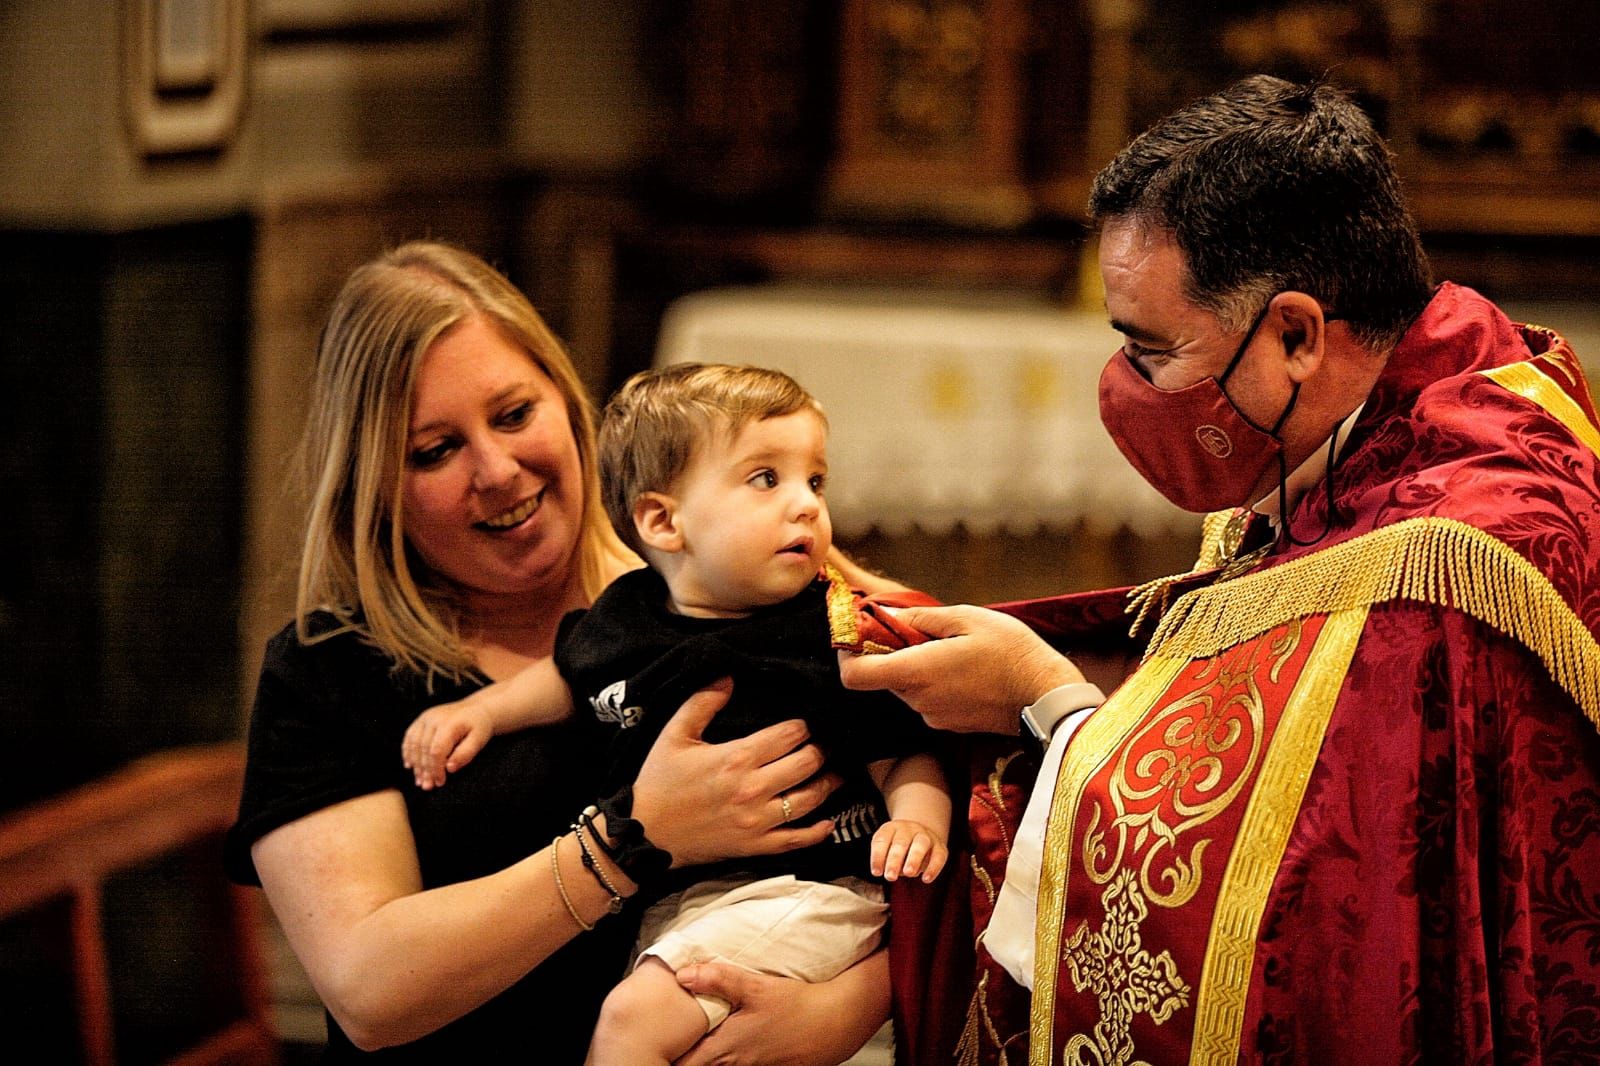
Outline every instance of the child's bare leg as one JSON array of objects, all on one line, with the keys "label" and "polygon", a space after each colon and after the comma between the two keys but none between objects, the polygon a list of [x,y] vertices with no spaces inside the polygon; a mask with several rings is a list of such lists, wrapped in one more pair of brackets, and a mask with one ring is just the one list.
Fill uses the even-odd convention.
[{"label": "child's bare leg", "polygon": [[630,1066],[647,1063],[667,1064],[684,1055],[707,1031],[707,1015],[693,995],[680,987],[672,970],[657,957],[647,957],[606,996],[586,1060],[589,1066]]}]

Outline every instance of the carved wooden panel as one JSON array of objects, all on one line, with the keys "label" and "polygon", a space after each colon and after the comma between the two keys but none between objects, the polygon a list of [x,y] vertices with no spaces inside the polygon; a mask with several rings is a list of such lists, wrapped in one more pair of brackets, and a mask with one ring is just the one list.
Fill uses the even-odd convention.
[{"label": "carved wooden panel", "polygon": [[1020,225],[1031,213],[1031,203],[1022,186],[1023,53],[1029,17],[1023,0],[846,0],[840,32],[837,150],[830,183],[829,202],[839,212],[918,217],[1000,226]]}]

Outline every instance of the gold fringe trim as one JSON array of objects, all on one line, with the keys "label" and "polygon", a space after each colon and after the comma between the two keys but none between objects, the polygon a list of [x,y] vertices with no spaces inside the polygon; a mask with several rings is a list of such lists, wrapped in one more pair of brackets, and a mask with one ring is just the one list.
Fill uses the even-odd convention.
[{"label": "gold fringe trim", "polygon": [[1294,561],[1180,596],[1158,626],[1146,656],[1205,658],[1294,618],[1369,606],[1398,599],[1457,609],[1513,638],[1539,656],[1554,679],[1600,729],[1600,644],[1548,579],[1512,548],[1480,529],[1452,519],[1429,517],[1403,521]]},{"label": "gold fringe trim", "polygon": [[858,618],[852,589],[841,573],[832,564],[825,564],[824,572],[829,582],[829,588],[826,595],[828,619],[831,638],[834,644],[854,646],[861,643]]}]

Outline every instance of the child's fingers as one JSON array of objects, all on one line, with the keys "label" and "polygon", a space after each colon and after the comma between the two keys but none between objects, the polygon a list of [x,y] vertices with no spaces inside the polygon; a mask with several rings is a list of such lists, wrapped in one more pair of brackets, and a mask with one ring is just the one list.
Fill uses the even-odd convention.
[{"label": "child's fingers", "polygon": [[443,762],[444,769],[452,773],[459,770],[470,762],[484,747],[488,734],[475,730],[468,731]]},{"label": "child's fingers", "polygon": [[931,846],[931,838],[925,833],[917,833],[913,837],[907,850],[902,872],[907,876],[914,876],[922,872],[924,863]]},{"label": "child's fingers", "polygon": [[922,874],[922,880],[926,883],[932,882],[942,871],[948,859],[948,849],[945,845],[935,842],[930,851],[926,868]]},{"label": "child's fingers", "polygon": [[883,875],[887,881],[895,881],[903,871],[908,845],[907,840],[897,833],[890,845],[884,865]]},{"label": "child's fingers", "polygon": [[892,826],[885,825],[879,828],[874,835],[871,848],[870,867],[873,876],[884,876],[884,866],[893,832]]}]

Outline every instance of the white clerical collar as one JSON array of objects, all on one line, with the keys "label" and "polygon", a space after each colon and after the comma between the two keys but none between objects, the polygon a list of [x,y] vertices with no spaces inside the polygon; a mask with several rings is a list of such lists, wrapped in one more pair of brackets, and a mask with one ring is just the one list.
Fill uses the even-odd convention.
[{"label": "white clerical collar", "polygon": [[[1324,440],[1286,479],[1286,495],[1291,507],[1325,476],[1327,459],[1325,451],[1329,440]],[[1331,436],[1335,437],[1334,452],[1336,461],[1342,453],[1354,426],[1365,406],[1365,401],[1338,424]],[[1275,489],[1252,506],[1252,510],[1267,517],[1275,530],[1280,525],[1279,495]]]}]

